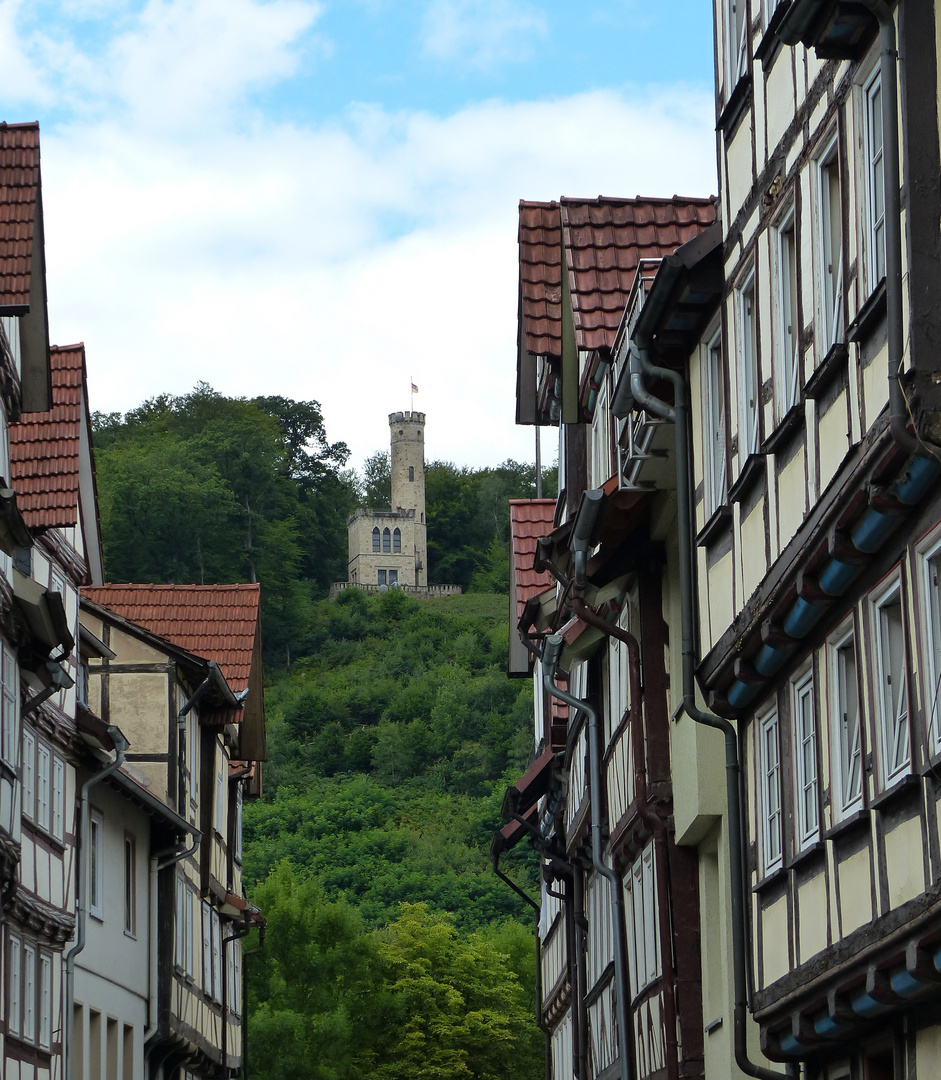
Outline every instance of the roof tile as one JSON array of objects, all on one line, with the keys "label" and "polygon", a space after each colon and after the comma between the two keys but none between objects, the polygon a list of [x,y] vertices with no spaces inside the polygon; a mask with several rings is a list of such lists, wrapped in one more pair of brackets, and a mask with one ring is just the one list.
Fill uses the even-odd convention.
[{"label": "roof tile", "polygon": [[33,238],[40,178],[39,123],[15,124],[0,123],[0,307],[24,307],[29,304]]},{"label": "roof tile", "polygon": [[259,584],[203,585],[111,584],[83,589],[82,596],[203,659],[217,661],[232,691],[239,693],[248,687],[260,613],[260,588]]},{"label": "roof tile", "polygon": [[586,200],[564,198],[554,203],[521,202],[519,211],[520,307],[520,338],[527,352],[539,355],[562,355],[561,271],[564,250],[577,344],[584,350],[612,344],[641,259],[665,257],[716,220],[714,200],[676,197],[669,199],[618,199],[602,197]]},{"label": "roof tile", "polygon": [[23,413],[20,420],[9,426],[11,470],[11,482],[17,494],[17,503],[27,524],[32,528],[69,527],[78,524],[81,429],[85,375],[84,344],[63,347],[53,346],[50,350],[53,404],[48,412]]},{"label": "roof tile", "polygon": [[552,587],[553,579],[549,571],[539,572],[532,570],[537,539],[547,535],[552,531],[556,505],[556,499],[535,499],[531,500],[510,500],[511,568],[516,599],[517,620],[521,619],[526,601]]}]

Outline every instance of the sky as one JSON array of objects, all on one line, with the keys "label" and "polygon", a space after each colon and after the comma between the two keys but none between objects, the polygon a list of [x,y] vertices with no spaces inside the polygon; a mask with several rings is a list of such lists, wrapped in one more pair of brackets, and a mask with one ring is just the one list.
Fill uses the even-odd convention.
[{"label": "sky", "polygon": [[706,195],[716,192],[711,4],[702,0],[322,0],[0,0],[0,120],[40,122],[50,334],[57,345],[85,342],[92,409],[121,413],[160,393],[185,394],[201,380],[227,396],[274,394],[321,403],[329,439],[348,443],[353,467],[388,444],[388,413],[413,407],[426,413],[427,457],[475,467],[533,458],[533,429],[514,424],[517,293],[517,219],[519,198]]}]

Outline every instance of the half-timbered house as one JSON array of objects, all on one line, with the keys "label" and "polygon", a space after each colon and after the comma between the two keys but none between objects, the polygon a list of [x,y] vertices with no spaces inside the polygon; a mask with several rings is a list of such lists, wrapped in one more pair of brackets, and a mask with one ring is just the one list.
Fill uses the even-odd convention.
[{"label": "half-timbered house", "polygon": [[[540,853],[543,876],[538,932],[541,950],[540,1020],[549,1032],[553,1077],[692,1077],[703,1075],[703,1023],[696,858],[675,842],[670,744],[671,670],[678,670],[680,636],[669,570],[675,563],[675,488],[661,462],[660,432],[626,423],[624,363],[614,361],[662,259],[708,230],[716,215],[712,199],[599,200],[520,205],[520,309],[517,414],[519,423],[559,424],[560,496],[551,522],[542,510],[542,534],[526,545],[538,508],[513,515],[514,582],[517,591],[510,673],[534,675],[536,690],[536,759],[503,802],[507,824],[494,841],[495,856],[527,835]],[[550,585],[542,590],[522,572],[548,572]]]},{"label": "half-timbered house", "polygon": [[[146,835],[151,858],[146,873],[152,888],[154,971],[143,1049],[150,1077],[166,1080],[234,1074],[242,1064],[241,941],[256,914],[244,898],[241,877],[241,809],[243,797],[260,794],[264,742],[264,715],[258,585],[182,586],[122,585],[87,589],[83,595],[81,619],[84,632],[100,644],[87,657],[88,708],[106,724],[119,727],[130,743],[123,760],[155,802],[171,808],[164,819],[186,835],[183,844],[158,852],[152,832]],[[100,1009],[92,999],[78,1003],[86,1032]],[[112,845],[124,837],[127,857],[127,824],[112,817]],[[103,841],[109,837],[104,803],[99,810]]]},{"label": "half-timbered house", "polygon": [[934,1076],[941,1051],[941,850],[938,807],[941,530],[938,349],[939,245],[938,18],[934,2],[716,0],[717,99],[724,282],[718,316],[690,355],[700,683],[715,711],[735,723],[742,755],[751,999],[765,1055],[831,1078]]}]

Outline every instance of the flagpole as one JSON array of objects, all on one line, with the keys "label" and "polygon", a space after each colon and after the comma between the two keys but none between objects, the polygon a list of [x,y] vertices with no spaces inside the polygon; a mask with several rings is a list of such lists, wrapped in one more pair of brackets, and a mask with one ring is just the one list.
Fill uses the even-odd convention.
[{"label": "flagpole", "polygon": [[414,382],[410,374],[410,386],[411,390],[410,399],[410,411],[414,413]]}]

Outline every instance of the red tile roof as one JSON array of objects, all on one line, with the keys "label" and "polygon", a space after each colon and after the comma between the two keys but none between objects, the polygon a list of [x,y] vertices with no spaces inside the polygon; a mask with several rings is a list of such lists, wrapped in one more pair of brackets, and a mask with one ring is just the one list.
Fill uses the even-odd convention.
[{"label": "red tile roof", "polygon": [[526,351],[539,355],[562,355],[561,270],[564,252],[577,346],[588,351],[606,345],[611,348],[640,260],[664,258],[716,220],[714,200],[676,197],[623,199],[600,197],[592,200],[564,198],[557,203],[520,202],[520,328]]},{"label": "red tile roof", "polygon": [[39,125],[34,123],[12,125],[0,122],[0,308],[29,306],[33,242],[40,174]]},{"label": "red tile roof", "polygon": [[230,688],[237,694],[248,687],[259,624],[260,588],[259,584],[199,585],[112,584],[82,589],[84,597],[187,651],[205,659],[217,662]]},{"label": "red tile roof", "polygon": [[511,566],[512,585],[515,590],[517,619],[521,618],[526,601],[550,588],[555,582],[549,571],[537,572],[532,569],[533,565],[537,539],[552,533],[556,499],[529,500],[510,500]]},{"label": "red tile roof", "polygon": [[17,504],[30,528],[69,527],[78,524],[81,429],[85,382],[84,344],[50,348],[53,406],[48,412],[23,413],[19,421],[10,425],[11,482],[17,494]]},{"label": "red tile roof", "polygon": [[559,204],[555,202],[547,203],[527,202],[521,199],[519,207],[520,334],[525,333],[525,350],[536,355],[560,355],[562,336],[562,276],[561,219]]}]

